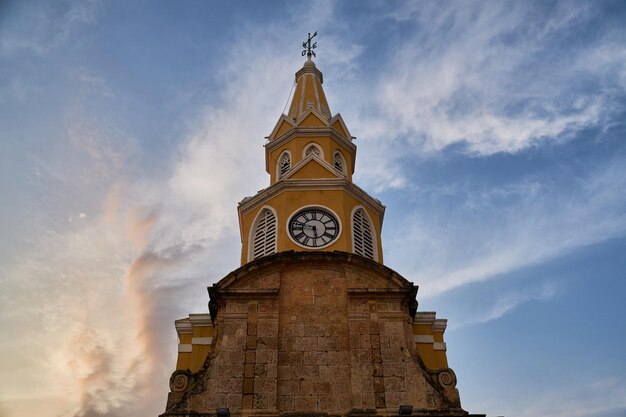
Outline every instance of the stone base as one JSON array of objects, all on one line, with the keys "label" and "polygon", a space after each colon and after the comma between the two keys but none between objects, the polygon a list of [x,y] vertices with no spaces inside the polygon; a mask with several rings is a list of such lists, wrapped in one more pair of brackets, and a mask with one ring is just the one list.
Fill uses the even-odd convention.
[{"label": "stone base", "polygon": [[413,407],[412,416],[468,416],[461,408],[454,373],[449,369],[428,370],[416,350],[411,325],[416,306],[415,297],[418,288],[389,268],[357,255],[341,252],[283,252],[248,263],[209,288],[211,313],[216,331],[211,352],[199,372],[177,371],[172,376],[166,412],[161,416],[216,416],[216,408],[229,408],[232,416],[284,417],[369,416],[397,416],[400,405],[407,404]]}]

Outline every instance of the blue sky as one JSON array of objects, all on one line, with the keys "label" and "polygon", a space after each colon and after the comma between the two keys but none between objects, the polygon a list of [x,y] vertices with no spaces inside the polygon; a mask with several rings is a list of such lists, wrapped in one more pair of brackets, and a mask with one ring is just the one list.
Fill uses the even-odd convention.
[{"label": "blue sky", "polygon": [[332,113],[340,112],[359,146],[355,182],[387,205],[383,237],[385,264],[420,286],[420,308],[448,318],[448,354],[466,410],[492,415],[626,417],[626,142],[626,8],[623,2],[374,2],[6,1],[0,3],[0,330],[0,380],[12,382],[0,387],[0,415],[70,416],[74,417],[156,415],[163,411],[177,343],[172,320],[206,310],[206,287],[239,266],[240,246],[235,203],[269,184],[264,169],[263,143],[283,110],[296,72],[303,63],[299,48],[307,33],[318,30],[318,64]]}]

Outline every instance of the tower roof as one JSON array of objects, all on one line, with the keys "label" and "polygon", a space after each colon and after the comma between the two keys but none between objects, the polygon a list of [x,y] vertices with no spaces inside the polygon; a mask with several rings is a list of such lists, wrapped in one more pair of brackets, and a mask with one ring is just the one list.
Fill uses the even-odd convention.
[{"label": "tower roof", "polygon": [[295,75],[296,85],[293,98],[289,110],[288,116],[293,119],[297,119],[311,107],[318,111],[322,115],[328,119],[331,119],[331,113],[322,87],[323,79],[323,73],[317,69],[315,63],[309,58]]}]

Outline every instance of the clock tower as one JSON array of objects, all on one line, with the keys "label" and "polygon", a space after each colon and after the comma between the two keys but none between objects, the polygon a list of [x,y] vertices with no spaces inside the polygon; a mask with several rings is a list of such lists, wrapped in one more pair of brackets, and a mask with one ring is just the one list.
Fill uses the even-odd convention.
[{"label": "clock tower", "polygon": [[454,372],[448,366],[443,336],[448,320],[437,318],[434,312],[417,312],[417,286],[383,264],[381,235],[385,206],[352,182],[356,159],[356,145],[340,114],[332,114],[323,89],[323,75],[313,62],[316,33],[303,44],[307,59],[295,75],[295,88],[288,114],[281,114],[265,145],[266,170],[270,177],[269,186],[239,203],[238,212],[242,246],[240,267],[209,287],[209,312],[190,315],[174,322],[179,338],[177,368],[172,375],[165,416],[254,416],[281,417],[300,415],[419,416],[467,416],[460,403]]},{"label": "clock tower", "polygon": [[281,115],[265,146],[266,171],[270,176],[270,186],[251,197],[245,198],[238,207],[242,244],[242,264],[276,253],[290,250],[299,251],[321,250],[354,253],[382,263],[382,248],[380,244],[380,234],[385,208],[378,200],[372,197],[352,182],[352,176],[355,168],[356,150],[352,137],[340,114],[332,115],[322,87],[323,76],[310,57],[295,75],[296,84],[288,115]]}]

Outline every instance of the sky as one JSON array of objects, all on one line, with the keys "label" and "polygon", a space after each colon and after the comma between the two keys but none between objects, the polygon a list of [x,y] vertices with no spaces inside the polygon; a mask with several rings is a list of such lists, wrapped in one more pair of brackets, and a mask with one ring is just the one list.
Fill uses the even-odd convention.
[{"label": "sky", "polygon": [[175,319],[207,311],[207,287],[240,265],[240,244],[236,203],[268,185],[262,145],[284,109],[302,59],[300,46],[309,32],[318,31],[317,65],[324,73],[324,86],[333,115],[340,111],[359,148],[354,182],[387,205],[382,240],[385,264],[419,286],[419,308],[449,319],[446,337],[449,364],[456,372],[463,408],[493,416],[626,417],[626,9],[624,1],[485,1],[481,2],[319,1],[30,1],[0,0],[0,223],[0,416],[85,417],[155,416],[163,412],[176,357]]}]

